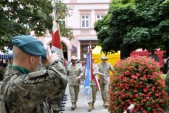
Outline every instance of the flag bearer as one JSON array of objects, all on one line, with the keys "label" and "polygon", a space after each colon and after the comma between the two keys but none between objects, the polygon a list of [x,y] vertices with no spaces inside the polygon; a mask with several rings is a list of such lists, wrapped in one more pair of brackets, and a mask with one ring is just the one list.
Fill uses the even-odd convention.
[{"label": "flag bearer", "polygon": [[94,60],[92,57],[93,68],[92,66],[93,70],[93,74],[95,78],[96,81],[93,80],[95,79],[91,79],[90,84],[91,89],[91,93],[89,95],[89,99],[88,103],[89,105],[88,112],[92,111],[93,108],[94,110],[94,104],[96,100],[97,87],[100,88],[100,86],[96,86],[96,84],[99,85],[97,78],[96,78],[98,74],[101,74],[98,69],[98,66],[95,62],[94,64]]}]

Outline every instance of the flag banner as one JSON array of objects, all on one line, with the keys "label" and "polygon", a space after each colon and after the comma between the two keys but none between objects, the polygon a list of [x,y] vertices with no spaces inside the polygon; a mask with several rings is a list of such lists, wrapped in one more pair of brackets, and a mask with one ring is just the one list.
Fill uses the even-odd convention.
[{"label": "flag banner", "polygon": [[96,85],[97,90],[100,90],[100,85],[98,76],[96,76],[93,74],[94,68],[93,68],[92,55],[92,51],[91,47],[89,51],[91,58],[91,70],[92,68],[91,73],[91,79],[94,80],[94,81]]},{"label": "flag banner", "polygon": [[52,30],[53,30],[52,37],[52,50],[51,48],[52,52],[56,52],[59,56],[60,58],[64,58],[63,55],[61,43],[60,30],[58,21],[54,19],[53,21],[53,25]]},{"label": "flag banner", "polygon": [[97,90],[101,90],[100,89],[99,81],[96,75],[95,77],[93,73],[93,69],[92,54],[92,49],[89,49],[89,51],[86,58],[86,64],[85,77],[84,86],[84,90],[85,94],[89,95],[91,93],[90,88],[90,81],[93,80],[94,80],[94,81],[96,85]]},{"label": "flag banner", "polygon": [[87,55],[86,60],[86,64],[85,77],[84,86],[84,90],[85,94],[89,95],[90,93],[90,87],[91,73],[91,58],[90,51]]},{"label": "flag banner", "polygon": [[93,76],[95,77],[94,80],[95,81],[97,90],[100,91],[100,78],[99,80],[98,76]]}]

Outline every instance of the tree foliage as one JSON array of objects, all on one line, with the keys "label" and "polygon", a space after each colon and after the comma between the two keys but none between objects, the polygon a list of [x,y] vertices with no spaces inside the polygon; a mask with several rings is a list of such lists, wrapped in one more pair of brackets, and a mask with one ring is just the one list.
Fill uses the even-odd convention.
[{"label": "tree foliage", "polygon": [[[51,31],[52,29],[52,17],[51,15],[53,7],[52,8],[51,1],[47,0],[0,0],[0,45],[1,50],[4,46],[10,46],[11,44],[11,38],[17,35],[30,34],[30,31],[34,31],[36,36],[43,36],[46,32],[47,30]],[[56,8],[58,17],[60,19],[64,18],[67,14],[68,15],[67,13],[70,8],[60,1],[59,1]],[[62,25],[61,23],[61,25],[63,29],[61,29],[61,34],[66,37],[70,36],[71,32],[69,28],[66,28],[64,24]],[[64,28],[65,29],[67,30],[65,34]],[[73,37],[68,37],[71,38]]]},{"label": "tree foliage", "polygon": [[[163,50],[169,50],[169,46],[166,45],[169,43],[169,32],[168,34],[169,26],[169,0],[114,0],[110,5],[109,11],[107,15],[101,20],[96,22],[95,25],[95,29],[97,33],[98,37],[98,41],[99,43],[102,47],[103,52],[107,53],[108,52],[116,52],[121,49],[120,48],[120,44],[122,44],[126,45],[130,47],[130,51],[133,51],[139,48],[141,48],[146,49],[150,51],[159,48]],[[108,28],[104,31],[103,28]]]}]

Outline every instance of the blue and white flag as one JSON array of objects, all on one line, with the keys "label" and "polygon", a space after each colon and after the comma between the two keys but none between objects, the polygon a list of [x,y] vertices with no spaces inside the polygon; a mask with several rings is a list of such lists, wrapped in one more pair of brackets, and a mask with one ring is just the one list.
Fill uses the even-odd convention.
[{"label": "blue and white flag", "polygon": [[91,52],[89,51],[86,58],[86,64],[85,77],[84,86],[84,90],[85,94],[89,95],[90,93],[90,83],[92,72],[91,67],[92,63],[92,59]]}]

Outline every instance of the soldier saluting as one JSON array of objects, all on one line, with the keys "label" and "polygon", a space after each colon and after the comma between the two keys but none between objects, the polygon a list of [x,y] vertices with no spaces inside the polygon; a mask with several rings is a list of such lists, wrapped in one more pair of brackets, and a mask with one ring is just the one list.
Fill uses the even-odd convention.
[{"label": "soldier saluting", "polygon": [[[59,96],[65,90],[67,83],[66,72],[62,61],[58,58],[56,54],[49,54],[49,49],[46,54],[44,51],[45,49],[43,45],[40,41],[33,37],[28,35],[21,35],[23,36],[18,36],[14,37],[12,41],[13,45],[13,63],[11,67],[7,69],[8,73],[3,80],[0,92],[0,113],[31,113],[33,109],[43,102]],[[47,55],[47,59],[50,63],[48,69],[44,70],[37,71],[40,59],[40,56],[44,56]]]}]

